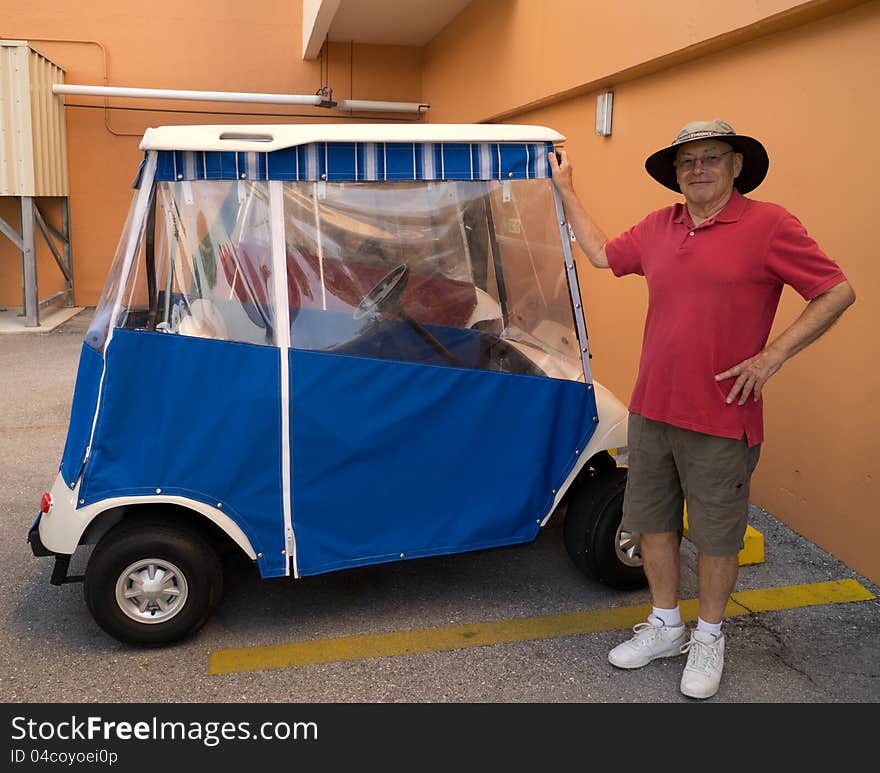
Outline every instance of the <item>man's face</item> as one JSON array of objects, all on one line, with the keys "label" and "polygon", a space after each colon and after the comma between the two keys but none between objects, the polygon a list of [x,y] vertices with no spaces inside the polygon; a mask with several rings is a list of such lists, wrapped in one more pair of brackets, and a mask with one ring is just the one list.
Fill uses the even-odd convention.
[{"label": "man's face", "polygon": [[742,155],[734,151],[730,145],[716,139],[707,139],[687,143],[677,150],[675,165],[677,181],[688,203],[703,205],[721,200],[730,194],[735,179],[742,169]]}]

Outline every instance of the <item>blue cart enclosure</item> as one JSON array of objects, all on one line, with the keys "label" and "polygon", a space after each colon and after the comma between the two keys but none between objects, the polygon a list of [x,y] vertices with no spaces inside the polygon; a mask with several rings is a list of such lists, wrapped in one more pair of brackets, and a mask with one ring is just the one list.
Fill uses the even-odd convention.
[{"label": "blue cart enclosure", "polygon": [[60,472],[63,479],[71,488],[75,486],[84,465],[96,409],[104,363],[102,354],[84,342],[82,348],[78,368],[68,428],[68,432],[60,467]]},{"label": "blue cart enclosure", "polygon": [[499,547],[533,541],[586,448],[598,421],[580,293],[562,210],[550,178],[548,155],[562,136],[541,126],[303,126],[223,130],[217,127],[167,127],[148,131],[141,146],[147,152],[116,256],[83,347],[61,474],[71,489],[79,483],[77,505],[98,513],[102,502],[205,504],[232,519],[251,543],[262,577],[303,576],[392,561]]},{"label": "blue cart enclosure", "polygon": [[281,417],[279,352],[278,348],[118,329],[107,347],[105,372],[98,419],[80,490],[83,506],[111,497],[164,495],[181,496],[222,509],[246,534],[258,555],[260,572],[266,577],[286,574],[281,465]]},{"label": "blue cart enclosure", "polygon": [[593,393],[583,383],[529,376],[294,350],[290,352],[291,389],[290,394],[293,519],[299,575],[408,558],[461,552],[532,541],[559,488],[593,431],[595,411]]},{"label": "blue cart enclosure", "polygon": [[[471,551],[533,540],[560,486],[591,436],[596,412],[593,393],[581,382],[317,352],[290,350],[290,455],[296,574],[302,576],[394,560]],[[221,507],[252,541],[263,577],[286,574],[281,463],[281,425],[278,348],[118,329],[107,349],[107,365],[98,420],[80,491],[82,506],[119,496],[173,495]],[[100,355],[85,346],[74,398],[71,426],[63,468],[80,466],[98,383]]]}]

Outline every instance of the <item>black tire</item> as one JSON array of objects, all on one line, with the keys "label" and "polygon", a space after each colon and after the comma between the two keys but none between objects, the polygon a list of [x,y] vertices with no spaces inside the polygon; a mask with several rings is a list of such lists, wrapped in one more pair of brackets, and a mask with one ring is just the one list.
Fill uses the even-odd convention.
[{"label": "black tire", "polygon": [[608,451],[600,451],[591,457],[588,464],[594,474],[599,475],[613,473],[617,468],[617,464],[614,458]]},{"label": "black tire", "polygon": [[575,565],[588,577],[616,589],[629,590],[645,587],[648,583],[639,554],[626,550],[626,538],[621,545],[621,525],[627,469],[598,465],[588,470],[588,476],[571,492],[564,521],[564,540],[566,548]]},{"label": "black tire", "polygon": [[124,643],[150,647],[166,645],[190,636],[203,626],[221,599],[223,587],[222,566],[217,553],[208,540],[191,527],[170,524],[165,520],[140,518],[130,522],[123,521],[108,532],[95,547],[86,569],[83,593],[90,613],[104,631]]}]

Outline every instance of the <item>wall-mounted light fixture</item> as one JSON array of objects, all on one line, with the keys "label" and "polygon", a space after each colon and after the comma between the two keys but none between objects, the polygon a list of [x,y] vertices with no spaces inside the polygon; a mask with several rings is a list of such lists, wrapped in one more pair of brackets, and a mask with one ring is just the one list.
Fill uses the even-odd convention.
[{"label": "wall-mounted light fixture", "polygon": [[596,106],[596,118],[595,131],[598,136],[610,136],[612,132],[613,92],[607,91],[598,95]]}]

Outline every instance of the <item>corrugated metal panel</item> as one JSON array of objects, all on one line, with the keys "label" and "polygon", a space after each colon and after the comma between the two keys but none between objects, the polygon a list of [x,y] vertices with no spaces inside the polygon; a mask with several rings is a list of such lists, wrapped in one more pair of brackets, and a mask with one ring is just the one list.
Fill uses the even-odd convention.
[{"label": "corrugated metal panel", "polygon": [[66,125],[64,117],[63,98],[52,93],[52,84],[63,82],[63,70],[42,55],[29,48],[26,41],[0,40],[0,195],[29,196],[68,196]]},{"label": "corrugated metal panel", "polygon": [[38,196],[68,196],[66,128],[63,97],[52,93],[52,85],[63,83],[63,70],[36,52],[30,51],[31,107],[33,132],[35,189]]},{"label": "corrugated metal panel", "polygon": [[33,157],[30,100],[29,62],[28,49],[23,41],[0,41],[0,195],[34,195]]}]

